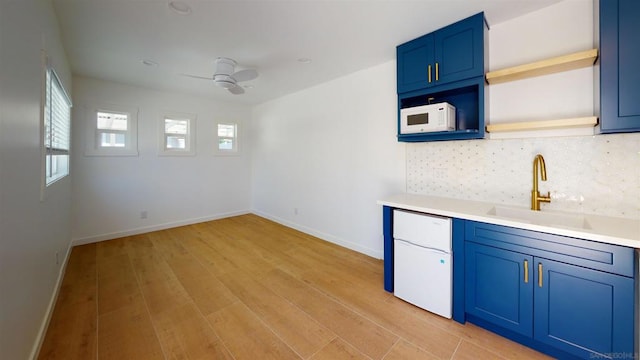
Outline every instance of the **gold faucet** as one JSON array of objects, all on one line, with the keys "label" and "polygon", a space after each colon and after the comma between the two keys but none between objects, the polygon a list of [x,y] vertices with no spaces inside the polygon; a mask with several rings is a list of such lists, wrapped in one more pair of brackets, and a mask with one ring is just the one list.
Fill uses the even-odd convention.
[{"label": "gold faucet", "polygon": [[537,154],[533,162],[533,189],[531,192],[531,210],[538,211],[540,210],[540,202],[551,203],[550,193],[548,191],[547,195],[540,195],[540,192],[538,190],[538,168],[540,168],[542,182],[547,180],[546,171],[546,167],[544,159],[541,154]]}]

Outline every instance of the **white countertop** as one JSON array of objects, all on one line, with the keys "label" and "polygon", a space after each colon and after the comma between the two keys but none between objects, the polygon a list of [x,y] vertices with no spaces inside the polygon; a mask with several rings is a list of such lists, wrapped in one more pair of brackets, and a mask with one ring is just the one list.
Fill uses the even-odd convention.
[{"label": "white countertop", "polygon": [[483,222],[572,237],[635,248],[640,248],[640,220],[585,214],[575,214],[541,210],[542,213],[575,216],[583,216],[590,228],[577,228],[559,225],[546,224],[542,221],[535,223],[524,220],[493,215],[489,215],[495,207],[512,208],[526,211],[525,207],[518,208],[513,206],[503,205],[484,202],[402,193],[379,200],[377,204],[398,208],[437,215]]}]

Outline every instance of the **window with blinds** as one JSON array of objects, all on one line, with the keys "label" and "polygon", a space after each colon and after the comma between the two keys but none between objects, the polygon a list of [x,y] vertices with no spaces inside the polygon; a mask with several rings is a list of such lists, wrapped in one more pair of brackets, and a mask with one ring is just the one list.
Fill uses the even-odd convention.
[{"label": "window with blinds", "polygon": [[53,68],[47,66],[45,84],[44,128],[45,181],[46,187],[69,174],[70,140],[71,117],[70,114],[71,102]]}]

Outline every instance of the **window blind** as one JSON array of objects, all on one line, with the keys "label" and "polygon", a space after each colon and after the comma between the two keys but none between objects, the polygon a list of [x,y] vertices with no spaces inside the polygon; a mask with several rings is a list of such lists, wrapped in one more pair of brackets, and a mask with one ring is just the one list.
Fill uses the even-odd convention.
[{"label": "window blind", "polygon": [[54,70],[49,66],[46,71],[45,90],[44,131],[46,186],[69,174],[70,128],[70,114],[71,102],[60,81]]}]

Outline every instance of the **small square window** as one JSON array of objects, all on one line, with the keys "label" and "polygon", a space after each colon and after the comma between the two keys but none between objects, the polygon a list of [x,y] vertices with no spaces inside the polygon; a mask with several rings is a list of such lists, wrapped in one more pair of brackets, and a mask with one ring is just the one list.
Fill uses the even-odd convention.
[{"label": "small square window", "polygon": [[238,150],[237,137],[238,128],[237,124],[221,124],[223,123],[217,125],[217,143],[216,154],[230,154],[237,153]]},{"label": "small square window", "polygon": [[129,119],[129,115],[125,113],[115,113],[98,111],[96,115],[97,117],[96,135],[98,139],[97,143],[99,147],[106,148],[116,147],[117,148],[124,148],[126,145],[126,138]]},{"label": "small square window", "polygon": [[194,139],[195,137],[195,115],[179,114],[173,114],[171,115],[166,115],[162,118],[160,128],[161,128],[160,153],[162,155],[195,155]]},{"label": "small square window", "polygon": [[87,143],[87,147],[85,150],[85,155],[110,156],[137,156],[137,109],[128,108],[116,105],[104,105],[102,106],[97,106],[90,111],[92,127],[87,130],[92,132],[93,141]]}]

